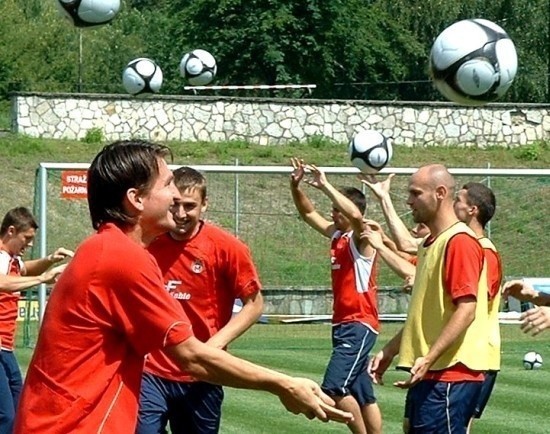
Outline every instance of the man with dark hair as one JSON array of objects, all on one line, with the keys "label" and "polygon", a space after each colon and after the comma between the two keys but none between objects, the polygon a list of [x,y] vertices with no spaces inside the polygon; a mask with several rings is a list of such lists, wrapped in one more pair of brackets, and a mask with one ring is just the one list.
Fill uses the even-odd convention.
[{"label": "man with dark hair", "polygon": [[[11,288],[15,290],[0,290],[0,432],[12,432],[17,407],[22,386],[22,376],[14,352],[16,327],[20,295],[19,291],[33,286],[43,281],[55,278],[55,276],[48,277],[43,275],[53,264],[71,256],[74,252],[61,248],[44,258],[32,260],[23,261],[22,257],[26,249],[32,245],[38,225],[30,210],[24,207],[16,207],[7,212],[0,225],[0,274],[5,278],[15,278],[15,288],[7,284],[7,289]],[[31,278],[25,276],[37,276]]]},{"label": "man with dark hair", "polygon": [[497,374],[500,369],[501,350],[500,327],[498,315],[500,306],[501,295],[500,290],[503,274],[501,259],[495,246],[485,234],[485,228],[487,224],[493,217],[496,210],[496,200],[493,191],[484,184],[476,182],[468,182],[457,192],[454,203],[454,209],[458,219],[468,225],[474,232],[483,249],[488,287],[489,353],[489,368],[485,376],[475,410],[474,418],[479,419],[488,402],[496,381]]},{"label": "man with dark hair", "polygon": [[[257,321],[264,309],[259,278],[247,246],[233,235],[210,222],[203,220],[208,206],[207,181],[201,173],[191,167],[180,167],[174,171],[174,182],[181,196],[175,202],[172,213],[177,226],[168,233],[160,236],[147,249],[156,258],[162,273],[167,292],[180,304],[191,322],[195,337],[213,347],[224,349]],[[162,351],[157,350],[147,356],[141,390],[137,434],[156,434],[165,430],[167,423],[174,434],[187,432],[213,434],[219,431],[224,392],[221,386],[197,380],[177,367]],[[235,299],[242,301],[242,309],[232,316]]]},{"label": "man with dark hair", "polygon": [[142,141],[120,141],[107,146],[95,157],[88,171],[88,200],[93,227],[98,231],[80,245],[73,259],[58,281],[49,300],[23,390],[16,422],[15,433],[75,433],[79,432],[134,433],[136,427],[140,386],[145,355],[162,348],[181,368],[199,380],[235,387],[264,390],[276,394],[289,411],[324,420],[332,419],[347,422],[352,416],[332,407],[329,399],[312,380],[291,377],[232,356],[224,351],[207,345],[193,336],[192,327],[182,308],[165,290],[158,264],[145,248],[156,238],[175,227],[171,209],[180,196],[165,158],[170,155],[168,148]]},{"label": "man with dark hair", "polygon": [[[365,369],[367,365],[369,353],[376,342],[379,328],[376,277],[376,252],[366,239],[359,238],[364,226],[364,215],[366,208],[366,198],[361,191],[353,187],[348,187],[337,190],[328,181],[324,173],[314,165],[307,165],[301,159],[293,158],[291,162],[294,168],[290,178],[290,188],[294,203],[302,219],[317,232],[331,240],[331,269],[333,300],[332,354],[323,379],[322,389],[336,400],[338,408],[351,412],[355,418],[348,426],[353,433],[379,434],[382,430],[382,418],[374,393],[372,383]],[[312,203],[300,186],[301,180],[321,191],[332,201],[332,222],[326,219],[318,213]],[[305,178],[306,170],[311,174],[312,178]]]}]

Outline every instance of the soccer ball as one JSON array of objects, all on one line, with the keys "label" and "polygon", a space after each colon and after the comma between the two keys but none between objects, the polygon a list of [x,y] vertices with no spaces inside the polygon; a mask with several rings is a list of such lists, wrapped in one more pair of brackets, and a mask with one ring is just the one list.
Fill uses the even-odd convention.
[{"label": "soccer ball", "polygon": [[526,370],[532,370],[539,369],[542,367],[543,361],[542,357],[539,353],[532,351],[530,351],[525,354],[523,358],[523,365]]},{"label": "soccer ball", "polygon": [[113,20],[117,14],[120,8],[120,0],[57,0],[57,4],[60,11],[77,27],[88,27],[106,24]]},{"label": "soccer ball", "polygon": [[393,150],[390,142],[380,132],[371,130],[364,130],[357,133],[350,141],[348,150],[351,163],[361,171],[366,174],[372,174],[376,173],[388,164],[392,157]]},{"label": "soccer ball", "polygon": [[196,86],[207,85],[212,81],[216,74],[217,70],[217,66],[215,58],[207,51],[200,49],[196,49],[184,55],[180,63],[180,73],[191,85]]},{"label": "soccer ball", "polygon": [[456,103],[470,106],[483,105],[504,95],[511,85],[517,72],[517,54],[514,44],[505,31],[493,22],[483,19],[469,19],[457,22],[446,28],[436,39],[431,49],[430,62],[430,72],[435,86],[443,96]]},{"label": "soccer ball", "polygon": [[146,58],[137,58],[128,63],[123,71],[122,78],[123,84],[127,92],[133,95],[136,95],[144,93],[155,93],[159,91],[163,80],[163,74],[161,69],[153,60]]}]

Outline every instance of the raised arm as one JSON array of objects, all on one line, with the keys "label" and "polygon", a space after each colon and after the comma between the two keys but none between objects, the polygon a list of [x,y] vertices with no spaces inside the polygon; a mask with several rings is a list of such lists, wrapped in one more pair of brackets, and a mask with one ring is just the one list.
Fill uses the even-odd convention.
[{"label": "raised arm", "polygon": [[302,159],[292,158],[291,163],[294,169],[290,177],[290,189],[295,206],[303,220],[310,226],[322,235],[330,238],[334,231],[334,224],[323,217],[317,212],[313,204],[301,188],[301,182],[305,173],[305,165]]},{"label": "raised arm", "polygon": [[375,221],[367,220],[365,229],[361,234],[361,239],[367,239],[372,247],[376,249],[378,253],[386,263],[396,274],[404,279],[414,281],[416,267],[388,247],[384,241],[380,226]]},{"label": "raised arm", "polygon": [[396,243],[399,250],[413,254],[417,252],[421,240],[413,237],[395,209],[390,194],[391,181],[395,174],[391,174],[383,181],[377,181],[373,175],[367,175],[361,174],[359,178],[363,184],[367,185],[377,198],[379,202],[387,224],[393,239]]}]

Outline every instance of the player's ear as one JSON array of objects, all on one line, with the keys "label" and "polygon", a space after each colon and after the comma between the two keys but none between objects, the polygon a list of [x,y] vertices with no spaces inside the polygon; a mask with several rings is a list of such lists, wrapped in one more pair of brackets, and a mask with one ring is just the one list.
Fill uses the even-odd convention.
[{"label": "player's ear", "polygon": [[139,189],[135,188],[131,188],[126,191],[125,200],[126,204],[130,207],[130,211],[131,210],[143,211],[143,197]]},{"label": "player's ear", "polygon": [[203,200],[201,208],[201,212],[203,213],[206,212],[208,205],[208,196],[206,196]]}]

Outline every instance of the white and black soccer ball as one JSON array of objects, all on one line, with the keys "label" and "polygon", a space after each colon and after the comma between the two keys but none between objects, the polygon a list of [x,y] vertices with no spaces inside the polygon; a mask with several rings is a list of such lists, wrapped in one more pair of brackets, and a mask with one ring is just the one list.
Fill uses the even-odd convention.
[{"label": "white and black soccer ball", "polygon": [[539,369],[543,366],[543,361],[542,356],[538,353],[534,351],[530,351],[525,354],[523,358],[523,365],[526,370],[534,370]]},{"label": "white and black soccer ball", "polygon": [[77,27],[89,27],[103,25],[112,21],[118,13],[120,8],[121,0],[57,0],[56,2],[60,11]]},{"label": "white and black soccer ball", "polygon": [[448,27],[437,37],[432,46],[430,58],[430,72],[435,86],[443,96],[456,103],[471,106],[482,105],[495,100],[504,95],[511,85],[516,75],[518,65],[516,49],[513,42],[502,28],[493,22],[483,19],[469,19],[457,22]]},{"label": "white and black soccer ball", "polygon": [[208,51],[201,49],[196,49],[185,54],[180,63],[180,74],[193,86],[201,86],[209,84],[214,78],[217,72],[217,66],[215,58]]},{"label": "white and black soccer ball", "polygon": [[378,131],[370,130],[362,130],[353,136],[350,141],[348,150],[351,163],[361,171],[366,174],[372,174],[376,173],[387,165],[391,159],[393,154],[392,145],[386,137]]},{"label": "white and black soccer ball", "polygon": [[159,91],[161,87],[163,79],[163,74],[161,69],[152,59],[146,58],[137,58],[128,63],[124,69],[122,75],[122,79],[123,85],[127,92],[133,95],[138,95],[144,93],[155,93]]}]

